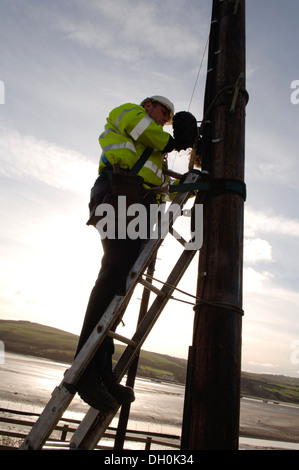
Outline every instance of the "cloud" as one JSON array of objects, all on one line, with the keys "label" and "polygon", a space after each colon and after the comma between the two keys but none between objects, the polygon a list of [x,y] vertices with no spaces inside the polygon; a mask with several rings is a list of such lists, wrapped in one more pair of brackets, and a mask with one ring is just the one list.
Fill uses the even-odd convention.
[{"label": "cloud", "polygon": [[[110,60],[116,60],[134,63],[155,58],[187,61],[198,55],[202,45],[202,31],[191,26],[188,12],[180,7],[174,7],[173,2],[168,1],[161,3],[156,1],[148,2],[142,1],[138,2],[127,0],[104,0],[100,2],[91,0],[84,4],[80,1],[74,0],[72,9],[66,8],[59,3],[59,16],[56,8],[44,4],[30,5],[26,12],[38,25],[45,24],[45,26],[59,33],[60,37],[68,40],[76,44],[96,51],[100,51],[101,55],[100,60],[105,56]],[[180,13],[180,23],[176,22],[178,9]],[[199,17],[198,7],[196,13]]]},{"label": "cloud", "polygon": [[245,236],[249,237],[253,237],[257,234],[264,233],[273,233],[277,234],[290,236],[295,237],[299,237],[299,219],[292,218],[288,218],[283,215],[279,214],[273,214],[273,211],[264,212],[252,208],[247,206],[245,210]]},{"label": "cloud", "polygon": [[244,291],[246,292],[250,292],[261,293],[265,292],[265,287],[268,281],[270,281],[273,277],[273,275],[269,272],[265,271],[261,272],[259,272],[250,267],[245,267],[244,270],[243,276],[244,280]]},{"label": "cloud", "polygon": [[121,49],[122,44],[126,44],[132,46],[138,39],[138,45],[141,50],[146,50],[149,56],[156,55],[162,57],[171,59],[176,58],[181,59],[192,58],[199,50],[198,37],[195,37],[194,30],[190,27],[190,23],[187,12],[180,7],[180,21],[174,28],[172,18],[173,20],[177,12],[173,2],[149,2],[134,2],[123,0],[114,1],[114,8],[111,8],[111,2],[93,2],[93,8],[99,12],[99,17],[108,20],[108,23],[113,25],[110,35],[121,41],[116,44]]},{"label": "cloud", "polygon": [[0,144],[1,160],[1,165],[0,172],[3,176],[19,179],[31,179],[59,189],[79,192],[84,191],[86,194],[86,188],[90,187],[96,173],[96,164],[90,162],[84,155],[66,148],[53,144],[44,140],[40,140],[30,135],[23,136],[15,130],[8,130],[2,129],[2,136]]},{"label": "cloud", "polygon": [[[264,110],[260,109],[257,119],[268,120],[266,124],[263,122],[258,122],[259,128],[256,122],[251,122],[250,113],[247,122],[246,157],[246,163],[251,179],[253,175],[256,181],[267,181],[277,185],[288,185],[289,188],[297,189],[297,175],[299,170],[298,165],[296,135],[296,129],[298,118],[295,118],[296,106],[293,105],[289,113],[290,117],[286,123],[283,119],[276,123],[277,115],[277,109],[271,109],[272,100],[267,107],[269,115]],[[289,105],[289,96],[281,98],[280,110],[279,114],[285,114]],[[280,133],[274,133],[272,129],[279,125]],[[292,119],[291,113],[294,113],[294,118]],[[290,83],[286,84],[289,88]]]},{"label": "cloud", "polygon": [[261,261],[268,262],[272,262],[272,248],[268,241],[264,240],[260,238],[253,239],[244,239],[244,261],[249,263],[253,263]]},{"label": "cloud", "polygon": [[298,314],[299,296],[298,292],[275,285],[271,273],[265,272],[259,273],[250,267],[244,270],[244,309],[245,313],[243,327],[243,370],[254,370],[257,372],[270,372],[269,364],[273,365],[273,372],[288,374],[292,376],[296,375],[298,367],[291,363],[292,346],[299,337],[299,332],[297,318]]}]

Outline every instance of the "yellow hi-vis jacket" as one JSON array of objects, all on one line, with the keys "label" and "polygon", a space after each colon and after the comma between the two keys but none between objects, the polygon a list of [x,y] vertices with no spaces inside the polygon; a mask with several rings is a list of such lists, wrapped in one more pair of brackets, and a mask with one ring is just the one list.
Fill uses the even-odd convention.
[{"label": "yellow hi-vis jacket", "polygon": [[147,183],[151,186],[160,186],[165,182],[166,178],[162,170],[162,155],[161,151],[165,148],[171,136],[163,130],[162,126],[156,124],[154,120],[150,118],[143,107],[135,104],[128,103],[115,108],[110,112],[104,132],[100,135],[99,140],[103,152],[101,156],[99,167],[99,172],[111,165],[117,164],[124,169],[131,169],[148,146],[153,149],[152,153],[138,174],[139,176],[143,177],[145,184]]}]

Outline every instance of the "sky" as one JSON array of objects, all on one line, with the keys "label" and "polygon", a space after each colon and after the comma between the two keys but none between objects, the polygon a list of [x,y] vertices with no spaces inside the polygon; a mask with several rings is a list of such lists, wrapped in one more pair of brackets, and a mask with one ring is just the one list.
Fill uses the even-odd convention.
[{"label": "sky", "polygon": [[[63,0],[0,0],[0,196],[1,200],[0,259],[0,319],[26,320],[56,327],[76,334],[80,332],[88,299],[99,269],[102,251],[98,232],[87,225],[89,193],[97,174],[100,151],[98,139],[110,109],[127,102],[140,103],[147,95],[166,95],[175,105],[176,111],[189,110],[201,121],[206,74],[206,47],[210,26],[212,1],[204,0],[150,0]],[[299,245],[298,174],[299,73],[297,56],[299,4],[297,0],[247,0],[247,87],[250,97],[246,110],[246,171],[247,199],[245,204],[243,332],[242,337],[242,371],[299,376],[299,274],[297,256]],[[144,344],[144,349],[186,358],[191,344],[194,313],[191,305],[171,300]],[[177,241],[169,240],[159,252],[156,275],[161,276],[176,257]],[[137,290],[136,296],[124,318],[125,325],[119,332],[125,335],[134,331],[142,291]],[[197,256],[180,285],[182,290],[196,294]],[[169,157],[169,166],[176,171],[187,171],[187,156],[173,152]]]}]

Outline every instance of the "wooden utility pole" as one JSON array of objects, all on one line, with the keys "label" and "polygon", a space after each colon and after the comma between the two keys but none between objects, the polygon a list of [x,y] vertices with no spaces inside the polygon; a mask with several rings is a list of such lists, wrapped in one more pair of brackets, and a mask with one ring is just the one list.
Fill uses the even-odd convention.
[{"label": "wooden utility pole", "polygon": [[[204,196],[204,226],[203,243],[199,259],[199,274],[206,272],[206,277],[198,277],[197,295],[201,300],[195,308],[193,343],[189,360],[188,378],[186,387],[185,408],[182,438],[182,448],[193,450],[238,450],[240,394],[241,358],[243,244],[243,222],[244,200],[242,192],[244,188],[244,163],[245,109],[248,98],[245,88],[245,0],[213,0],[207,78],[205,94],[203,133],[203,169],[208,171],[212,190]],[[203,196],[199,194],[199,203]]]}]

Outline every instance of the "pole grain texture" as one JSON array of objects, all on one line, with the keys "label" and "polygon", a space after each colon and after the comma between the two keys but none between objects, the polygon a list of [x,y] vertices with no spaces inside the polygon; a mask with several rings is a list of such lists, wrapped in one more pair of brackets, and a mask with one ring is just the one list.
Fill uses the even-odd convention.
[{"label": "pole grain texture", "polygon": [[[193,450],[238,450],[240,401],[242,314],[243,231],[244,201],[239,194],[224,191],[216,194],[197,195],[204,204],[204,225],[203,244],[199,257],[197,295],[202,301],[195,308],[193,343],[190,349],[182,438],[182,448]],[[208,111],[203,128],[202,155],[203,169],[209,172],[211,181],[221,179],[244,181],[245,115],[245,109],[248,98],[245,89],[245,1],[214,0],[212,10],[207,79],[206,83],[204,113]],[[199,276],[206,271],[206,277]]]}]

